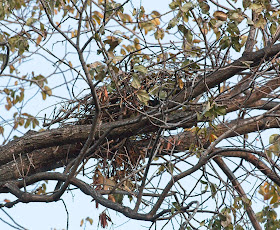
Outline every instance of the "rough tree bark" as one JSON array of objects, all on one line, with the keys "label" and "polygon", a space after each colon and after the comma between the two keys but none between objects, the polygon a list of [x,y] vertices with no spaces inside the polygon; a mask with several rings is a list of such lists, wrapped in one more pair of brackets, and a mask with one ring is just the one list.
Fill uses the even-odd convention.
[{"label": "rough tree bark", "polygon": [[[46,77],[32,73],[32,77],[13,75],[13,62],[21,62],[21,52],[28,50],[29,42],[35,42],[33,46],[42,49],[55,58],[53,65],[62,63],[78,76],[68,84],[63,70],[58,73],[64,76],[66,88],[80,79],[87,85],[89,94],[79,98],[75,96],[65,100],[61,110],[51,119],[44,119],[45,130],[29,132],[15,139],[7,138],[0,147],[0,193],[11,193],[18,199],[6,202],[0,206],[11,208],[19,202],[50,202],[59,200],[69,186],[74,186],[103,206],[121,213],[129,218],[148,221],[169,220],[178,215],[182,216],[180,227],[192,226],[191,221],[197,213],[207,212],[214,215],[208,226],[231,227],[230,211],[234,215],[237,227],[236,212],[243,208],[244,212],[240,211],[241,221],[246,213],[254,229],[261,229],[261,223],[249,201],[253,197],[247,194],[242,183],[247,178],[265,177],[273,188],[260,184],[259,194],[279,201],[276,191],[280,185],[278,160],[280,144],[278,135],[268,137],[270,146],[266,146],[261,139],[262,149],[253,148],[247,136],[256,132],[260,138],[262,131],[279,127],[280,108],[279,95],[280,80],[279,73],[280,44],[275,44],[280,36],[279,28],[270,34],[263,23],[261,11],[272,11],[271,18],[279,16],[274,9],[262,4],[243,2],[244,12],[223,6],[214,1],[198,1],[197,5],[174,0],[169,7],[178,14],[165,27],[159,27],[162,15],[155,11],[147,16],[142,8],[132,13],[136,20],[123,13],[123,6],[129,1],[119,4],[109,1],[73,1],[58,3],[53,6],[44,0],[39,0],[38,20],[15,16],[16,4],[3,18],[6,24],[12,16],[30,28],[28,32],[24,30],[3,42],[5,36],[0,33],[0,46],[5,51],[0,76],[27,82],[38,86],[44,99],[53,94],[46,81],[57,72]],[[40,44],[43,38],[47,43],[49,34],[61,37],[75,55],[79,67],[74,67],[70,60],[57,57]],[[229,193],[234,201],[232,205],[225,205],[222,211],[217,200],[215,210],[205,210],[194,194],[198,189],[202,198],[208,191],[213,199],[219,191],[224,200]],[[182,37],[181,47],[172,42],[167,43],[169,48],[161,42],[164,28],[168,31],[177,24]],[[28,186],[43,180],[57,181],[55,188],[49,193],[27,190]],[[8,111],[22,99],[12,88],[0,90],[6,97]],[[96,42],[97,55],[101,54],[104,60],[91,63],[85,55],[92,52],[91,42]],[[200,177],[190,191],[181,184],[182,180],[200,173]],[[248,37],[244,40],[237,27],[245,17],[249,22]],[[14,130],[32,120],[36,124],[36,119],[29,114],[25,115],[29,121],[22,121],[16,112],[14,116]],[[117,195],[133,197],[135,204],[133,209],[117,199]],[[162,175],[169,175],[163,187],[147,186],[154,180],[161,180]],[[112,21],[132,36],[109,30]],[[76,29],[72,31],[60,26],[70,19],[75,21]],[[153,29],[157,43],[146,42],[145,35]],[[79,173],[93,178],[92,183],[87,183],[78,177]],[[207,31],[212,29],[217,39],[210,44]],[[93,171],[86,172],[86,166],[92,159],[96,163]],[[262,34],[263,48],[258,49],[257,30]],[[243,54],[235,60],[229,55],[232,49]],[[210,14],[206,2],[221,9]],[[56,23],[61,8],[68,17]],[[116,51],[122,40],[134,43],[132,48],[123,43],[121,50]],[[16,49],[19,55],[9,63],[10,49],[13,55]],[[248,6],[252,13],[252,20],[244,13]],[[191,17],[196,27],[186,26]],[[197,188],[199,183],[207,186],[205,191]],[[60,173],[50,171],[62,167],[64,171]],[[148,211],[141,211],[141,205],[148,205]],[[33,25],[40,21],[40,30]],[[70,11],[76,12],[77,16],[68,15]],[[167,197],[171,197],[169,204],[165,204]],[[194,44],[201,42],[202,46],[198,48]],[[42,22],[46,22],[49,28],[45,28]],[[230,168],[230,164],[236,165],[235,169]],[[149,197],[149,203],[142,198]],[[219,182],[219,187],[211,179]],[[9,66],[10,74],[5,72]],[[198,206],[191,209],[193,203]],[[145,50],[154,51],[148,54]],[[246,167],[254,167],[251,171]],[[38,37],[34,40],[33,33]],[[118,51],[122,56],[117,56]]]}]

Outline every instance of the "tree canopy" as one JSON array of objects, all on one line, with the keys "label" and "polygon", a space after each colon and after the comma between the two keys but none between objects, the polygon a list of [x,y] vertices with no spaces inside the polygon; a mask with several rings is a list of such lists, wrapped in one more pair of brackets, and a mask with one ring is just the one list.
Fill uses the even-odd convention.
[{"label": "tree canopy", "polygon": [[[0,4],[0,75],[1,79],[0,92],[0,131],[2,144],[0,148],[0,194],[14,194],[14,200],[5,199],[1,204],[1,208],[12,208],[19,203],[44,202],[54,202],[60,200],[65,192],[74,188],[93,199],[97,207],[101,205],[107,209],[99,214],[99,225],[104,229],[112,220],[107,213],[112,209],[131,219],[150,222],[153,229],[161,222],[163,229],[280,229],[280,221],[277,216],[277,209],[280,203],[279,153],[280,149],[279,127],[280,121],[279,78],[280,30],[280,1],[268,0],[198,0],[194,1],[172,0],[163,12],[161,6],[149,11],[140,1],[88,0],[2,0]],[[88,216],[81,224],[94,221]],[[47,184],[47,180],[56,182],[54,186]]]}]

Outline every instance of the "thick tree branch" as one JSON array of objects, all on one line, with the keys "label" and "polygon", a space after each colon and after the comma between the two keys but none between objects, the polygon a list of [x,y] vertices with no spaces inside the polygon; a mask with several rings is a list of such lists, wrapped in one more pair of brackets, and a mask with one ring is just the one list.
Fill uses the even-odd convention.
[{"label": "thick tree branch", "polygon": [[[247,197],[247,196],[242,187],[238,181],[235,176],[231,171],[220,157],[215,157],[214,160],[219,166],[222,170],[227,176],[230,180],[235,189],[242,198],[248,201],[249,200]],[[249,203],[245,203],[245,208],[251,222],[255,230],[260,230],[262,229],[259,223],[256,218],[256,216],[250,204]]]},{"label": "thick tree branch", "polygon": [[[280,178],[278,174],[267,166],[260,158],[265,156],[262,156],[264,155],[257,152],[255,152],[248,150],[244,149],[246,150],[239,149],[241,150],[226,149],[222,149],[224,150],[218,150],[213,152],[213,155],[221,155],[227,157],[232,157],[241,158],[245,160],[253,165],[260,170],[261,173],[270,179],[274,182],[279,186],[280,186]],[[252,153],[249,152],[252,152],[259,155],[259,157],[254,156]],[[274,162],[270,159],[266,159],[269,163]],[[274,165],[270,166],[273,167],[273,166]]]},{"label": "thick tree branch", "polygon": [[244,70],[248,69],[249,66],[255,66],[259,64],[263,60],[261,59],[267,60],[272,57],[278,54],[280,50],[280,44],[277,44],[270,47],[266,47],[255,52],[245,53],[244,52],[243,56],[232,63],[217,70],[212,73],[208,74],[205,78],[201,76],[201,78],[193,90],[192,95],[192,97],[195,97],[199,95],[204,92],[207,92],[209,88],[210,89],[225,81],[238,73],[242,72]]}]

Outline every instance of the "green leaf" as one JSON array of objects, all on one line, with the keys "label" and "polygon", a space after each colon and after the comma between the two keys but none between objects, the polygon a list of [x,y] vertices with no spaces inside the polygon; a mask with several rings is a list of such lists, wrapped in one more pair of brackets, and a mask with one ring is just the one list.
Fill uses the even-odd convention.
[{"label": "green leaf", "polygon": [[201,192],[202,194],[207,192],[209,185],[207,183],[204,188]]},{"label": "green leaf", "polygon": [[250,6],[251,2],[250,0],[243,0],[243,5],[244,9],[245,9]]},{"label": "green leaf", "polygon": [[249,198],[245,197],[240,198],[242,199],[243,203],[247,205],[251,205],[252,202]]},{"label": "green leaf", "polygon": [[154,35],[155,37],[155,39],[159,40],[164,38],[164,36],[165,34],[163,29],[157,28],[157,29]]},{"label": "green leaf", "polygon": [[205,221],[204,219],[201,223],[200,221],[200,226],[205,226]]},{"label": "green leaf", "polygon": [[199,181],[203,184],[207,184],[207,181],[201,180]]},{"label": "green leaf", "polygon": [[215,112],[219,115],[226,115],[226,107],[224,106],[216,106],[215,108]]},{"label": "green leaf", "polygon": [[113,61],[118,62],[122,60],[123,60],[124,57],[122,56],[114,56],[113,59]]},{"label": "green leaf", "polygon": [[249,8],[257,13],[261,13],[263,9],[263,6],[260,4],[258,4],[254,3],[250,5]]},{"label": "green leaf", "polygon": [[240,52],[242,46],[241,45],[239,42],[239,37],[231,37],[232,43],[232,47],[233,47],[235,51]]},{"label": "green leaf", "polygon": [[212,198],[214,198],[217,192],[216,187],[216,185],[212,183],[210,183],[210,187],[211,193]]},{"label": "green leaf", "polygon": [[37,119],[32,119],[32,128],[35,129],[35,128],[39,123]]},{"label": "green leaf", "polygon": [[178,24],[179,22],[179,17],[175,16],[177,17],[175,17],[172,19],[170,21],[168,25],[167,30],[171,29],[172,28]]},{"label": "green leaf", "polygon": [[185,25],[180,24],[179,26],[178,24],[178,29],[183,33],[185,38],[186,38],[189,43],[192,43],[193,36],[191,31],[184,26]]},{"label": "green leaf", "polygon": [[43,23],[40,23],[40,30],[43,32],[45,30],[44,25]]},{"label": "green leaf", "polygon": [[116,202],[120,204],[123,204],[123,199],[124,195],[122,194],[113,194],[114,197]]},{"label": "green leaf", "polygon": [[131,195],[127,195],[129,199],[130,202],[133,201],[133,197]]},{"label": "green leaf", "polygon": [[272,134],[269,138],[269,144],[274,144],[278,139],[279,141],[279,135],[277,134]]},{"label": "green leaf", "polygon": [[28,118],[25,123],[24,128],[28,128],[30,124],[31,120],[32,119]]},{"label": "green leaf", "polygon": [[103,80],[106,76],[106,74],[104,70],[101,70],[100,73],[99,71],[97,75],[95,75],[95,79],[99,81],[103,81]]},{"label": "green leaf", "polygon": [[274,22],[273,22],[270,27],[269,29],[272,36],[273,35],[274,35],[276,31],[277,27],[276,23]]},{"label": "green leaf", "polygon": [[243,15],[242,17],[242,13],[241,11],[237,9],[238,10],[230,11],[228,12],[229,16],[229,19],[233,21],[238,24],[242,22],[244,19]]},{"label": "green leaf", "polygon": [[262,14],[259,15],[259,19],[255,24],[255,25],[257,28],[261,28],[264,29],[264,28],[267,23],[266,19],[264,18]]},{"label": "green leaf", "polygon": [[160,86],[158,85],[154,85],[153,87],[149,89],[149,94],[155,96],[153,95],[157,95],[158,94],[160,90]]},{"label": "green leaf", "polygon": [[176,202],[172,202],[172,205],[178,210],[180,210],[180,205]]},{"label": "green leaf", "polygon": [[146,91],[147,90],[138,90],[137,95],[138,98],[140,102],[145,103],[143,104],[147,105],[149,100],[150,100],[150,96],[149,95]]},{"label": "green leaf", "polygon": [[26,49],[28,52],[29,46],[28,41],[24,39],[24,40],[22,39],[18,41],[18,47],[19,51],[18,49],[19,55],[22,55]]},{"label": "green leaf", "polygon": [[233,35],[239,35],[240,33],[239,29],[236,23],[229,23],[228,26],[227,31]]},{"label": "green leaf", "polygon": [[220,44],[220,48],[222,49],[225,49],[229,47],[230,45],[230,40],[228,36],[224,36],[221,40],[219,46]]},{"label": "green leaf", "polygon": [[28,18],[26,22],[26,25],[29,26],[30,26],[37,21],[35,18]]},{"label": "green leaf", "polygon": [[162,90],[159,92],[159,98],[163,100],[166,99],[167,96],[167,92]]},{"label": "green leaf", "polygon": [[247,23],[249,26],[253,26],[254,24],[255,23],[251,20],[253,19],[247,18]]},{"label": "green leaf", "polygon": [[157,175],[158,173],[158,175],[165,171],[165,169],[164,165],[161,165],[158,169]]},{"label": "green leaf", "polygon": [[203,115],[211,109],[212,107],[211,103],[208,101],[202,113]]},{"label": "green leaf", "polygon": [[210,9],[210,6],[204,1],[199,1],[199,5],[201,9],[203,14],[208,14]]},{"label": "green leaf", "polygon": [[138,76],[134,76],[132,82],[131,83],[132,87],[136,88],[134,89],[139,89],[141,86],[140,80],[139,80]]},{"label": "green leaf", "polygon": [[235,225],[235,230],[244,230],[244,229],[241,225],[237,225],[236,227]]},{"label": "green leaf", "polygon": [[179,8],[179,3],[177,1],[173,1],[173,2],[169,4],[169,7],[173,10],[177,8],[178,6]]},{"label": "green leaf", "polygon": [[194,4],[192,2],[188,2],[184,4],[181,9],[184,13],[186,13],[194,7]]},{"label": "green leaf", "polygon": [[145,66],[141,65],[136,65],[138,66],[134,66],[133,69],[136,71],[143,72],[141,73],[147,74],[148,72],[147,68]]}]

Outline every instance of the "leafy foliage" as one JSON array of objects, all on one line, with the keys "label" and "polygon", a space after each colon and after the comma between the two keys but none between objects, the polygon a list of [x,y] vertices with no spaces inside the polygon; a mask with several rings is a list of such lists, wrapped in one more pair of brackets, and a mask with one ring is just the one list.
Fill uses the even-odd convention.
[{"label": "leafy foliage", "polygon": [[[240,0],[221,2],[206,0],[186,1],[172,0],[166,13],[159,9],[147,10],[146,6],[130,1],[101,0],[95,1],[47,0],[6,0],[0,2],[0,50],[1,76],[0,97],[1,114],[0,132],[3,144],[0,148],[0,193],[12,193],[18,200],[5,199],[1,207],[12,207],[18,202],[50,202],[59,200],[66,191],[75,187],[95,200],[96,206],[102,205],[105,209],[100,212],[99,220],[95,221],[89,216],[81,220],[80,226],[98,225],[104,228],[115,222],[108,210],[115,210],[132,219],[151,221],[155,225],[164,222],[163,227],[169,228],[175,219],[178,224],[173,228],[188,229],[200,228],[217,229],[260,229],[279,229],[280,225],[277,215],[280,189],[278,158],[280,149],[279,134],[268,132],[272,128],[279,128],[279,57],[280,17],[279,2],[270,0]],[[260,198],[265,204],[262,210],[255,210],[254,202]],[[52,189],[46,180],[53,180],[58,183]],[[64,173],[50,171],[64,167]]]}]

